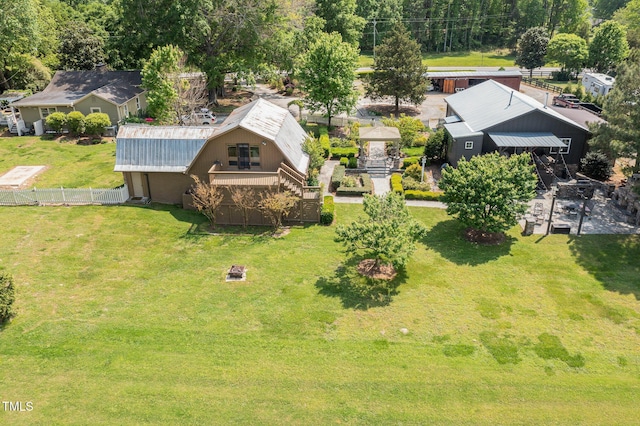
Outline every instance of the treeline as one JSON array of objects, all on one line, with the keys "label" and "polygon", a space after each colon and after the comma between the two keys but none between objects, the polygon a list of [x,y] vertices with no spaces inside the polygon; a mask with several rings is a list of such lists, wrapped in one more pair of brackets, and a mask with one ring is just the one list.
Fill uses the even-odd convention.
[{"label": "treeline", "polygon": [[212,97],[221,89],[225,75],[231,71],[248,78],[254,73],[267,74],[282,71],[293,72],[297,57],[302,54],[317,31],[337,31],[345,41],[359,46],[362,51],[370,51],[383,40],[395,21],[402,21],[424,52],[460,51],[484,47],[500,47],[515,48],[518,39],[530,27],[543,27],[551,38],[555,33],[572,33],[589,40],[593,18],[614,19],[627,26],[629,41],[632,47],[640,45],[640,0],[597,0],[591,5],[584,0],[253,0],[13,0],[0,2],[0,91],[12,89],[42,90],[55,70],[76,70],[91,69],[98,63],[106,63],[110,69],[140,69],[155,47],[172,44],[187,54],[188,64],[206,73]]}]

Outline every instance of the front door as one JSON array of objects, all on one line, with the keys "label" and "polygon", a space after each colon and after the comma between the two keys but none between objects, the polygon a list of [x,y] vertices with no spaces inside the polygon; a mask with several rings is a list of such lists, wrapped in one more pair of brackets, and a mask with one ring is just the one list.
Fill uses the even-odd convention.
[{"label": "front door", "polygon": [[133,197],[143,197],[144,195],[143,186],[142,173],[131,173],[131,177],[133,188],[132,187],[133,193]]},{"label": "front door", "polygon": [[238,169],[250,169],[250,152],[248,144],[238,144]]}]

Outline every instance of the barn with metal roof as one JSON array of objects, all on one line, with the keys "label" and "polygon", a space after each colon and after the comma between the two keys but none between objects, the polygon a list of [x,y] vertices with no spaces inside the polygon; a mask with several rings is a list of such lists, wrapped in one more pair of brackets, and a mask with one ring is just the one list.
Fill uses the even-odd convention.
[{"label": "barn with metal roof", "polygon": [[587,141],[591,135],[587,127],[574,121],[530,97],[492,80],[488,81],[445,98],[447,110],[444,127],[451,137],[448,152],[448,161],[455,165],[460,158],[470,159],[474,155],[495,151],[506,153],[532,152],[538,155],[561,156],[562,163],[569,164],[574,170],[587,150]]},{"label": "barn with metal roof", "polygon": [[505,70],[503,71],[454,71],[432,72],[427,72],[426,76],[430,79],[435,91],[440,91],[444,93],[454,93],[459,92],[489,80],[493,80],[502,84],[515,90],[519,90],[522,78],[521,72],[517,70]]}]

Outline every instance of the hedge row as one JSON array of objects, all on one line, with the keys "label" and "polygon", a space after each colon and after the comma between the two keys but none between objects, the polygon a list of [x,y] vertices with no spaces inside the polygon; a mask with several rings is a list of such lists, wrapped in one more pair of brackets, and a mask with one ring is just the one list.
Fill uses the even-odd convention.
[{"label": "hedge row", "polygon": [[333,173],[331,179],[331,185],[334,190],[337,190],[340,186],[341,182],[344,177],[345,173],[345,167],[341,165],[335,165]]},{"label": "hedge row", "polygon": [[404,193],[404,189],[402,183],[402,175],[398,173],[393,173],[390,180],[391,186],[391,190],[399,194],[403,194]]},{"label": "hedge row", "polygon": [[333,223],[335,214],[334,215],[335,208],[333,196],[329,195],[324,196],[324,201],[322,207],[320,219],[320,223],[326,225],[330,225]]},{"label": "hedge row", "polygon": [[342,157],[352,158],[357,156],[358,151],[358,147],[335,147],[331,149],[331,158],[335,160],[335,159],[339,159]]},{"label": "hedge row", "polygon": [[328,134],[321,134],[319,138],[320,144],[324,152],[323,154],[324,158],[330,158],[332,149],[331,148],[330,138],[329,138]]},{"label": "hedge row", "polygon": [[406,190],[404,193],[405,199],[419,200],[430,201],[439,201],[443,194],[444,193],[430,191],[410,190]]},{"label": "hedge row", "polygon": [[402,168],[405,169],[410,166],[414,164],[419,164],[420,160],[421,157],[404,157],[403,160]]},{"label": "hedge row", "polygon": [[349,162],[349,158],[345,157],[341,157],[340,159],[340,163],[339,163],[341,166],[348,167]]},{"label": "hedge row", "polygon": [[366,193],[372,193],[373,189],[373,184],[371,179],[368,174],[364,173],[359,175],[362,180],[362,187],[355,187],[343,188],[341,187],[336,190],[336,195],[343,195],[347,196],[358,195],[362,195]]}]

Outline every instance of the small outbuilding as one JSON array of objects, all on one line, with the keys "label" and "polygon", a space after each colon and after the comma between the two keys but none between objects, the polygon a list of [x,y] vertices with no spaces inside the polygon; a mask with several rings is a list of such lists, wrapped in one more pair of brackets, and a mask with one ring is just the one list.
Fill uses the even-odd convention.
[{"label": "small outbuilding", "polygon": [[488,80],[493,80],[506,86],[514,90],[519,91],[522,78],[522,73],[517,70],[511,70],[507,71],[456,71],[434,72],[429,72],[425,75],[430,79],[434,90],[446,93],[456,93],[482,83]]}]

